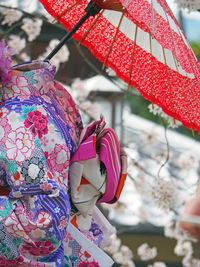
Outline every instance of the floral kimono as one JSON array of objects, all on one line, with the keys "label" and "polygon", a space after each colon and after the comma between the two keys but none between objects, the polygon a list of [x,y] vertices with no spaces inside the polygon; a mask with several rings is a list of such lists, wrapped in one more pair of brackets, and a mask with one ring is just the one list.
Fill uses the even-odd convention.
[{"label": "floral kimono", "polygon": [[55,67],[46,62],[34,61],[15,66],[21,73],[13,76],[8,86],[3,86],[0,90],[0,266],[103,266],[107,267],[112,265],[112,260],[98,247],[103,238],[102,228],[93,219],[90,228],[86,231],[79,231],[70,221],[70,213],[73,208],[70,200],[68,176],[70,159],[77,148],[82,127],[81,117],[74,102],[68,92],[58,83],[54,81]]}]

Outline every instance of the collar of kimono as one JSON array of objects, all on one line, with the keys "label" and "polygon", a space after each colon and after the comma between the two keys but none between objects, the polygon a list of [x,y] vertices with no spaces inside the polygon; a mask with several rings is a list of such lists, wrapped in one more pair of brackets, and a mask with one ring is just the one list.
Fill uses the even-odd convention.
[{"label": "collar of kimono", "polygon": [[6,100],[10,98],[17,97],[24,97],[32,95],[45,95],[50,89],[54,87],[54,79],[56,68],[48,62],[35,60],[35,61],[28,62],[17,65],[12,68],[12,78],[10,84],[2,88],[2,95],[0,100],[0,104]]}]

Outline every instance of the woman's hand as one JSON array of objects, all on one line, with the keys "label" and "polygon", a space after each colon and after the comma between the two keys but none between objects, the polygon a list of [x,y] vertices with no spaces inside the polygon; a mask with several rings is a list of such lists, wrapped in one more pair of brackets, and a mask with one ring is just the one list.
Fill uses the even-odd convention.
[{"label": "woman's hand", "polygon": [[[187,218],[187,216],[199,216],[199,218],[197,217],[195,217],[199,219],[199,224],[200,222],[200,195],[198,194],[199,195],[195,197],[188,201],[185,205],[183,213],[181,217],[183,218]],[[193,236],[200,239],[200,223],[199,225],[187,222],[181,222],[180,225],[183,229],[187,231]],[[189,217],[188,218],[189,220]]]}]

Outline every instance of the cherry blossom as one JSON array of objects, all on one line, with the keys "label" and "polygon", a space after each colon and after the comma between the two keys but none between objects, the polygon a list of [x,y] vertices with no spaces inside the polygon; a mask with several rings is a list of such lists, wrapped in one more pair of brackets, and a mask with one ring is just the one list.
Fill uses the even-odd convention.
[{"label": "cherry blossom", "polygon": [[9,41],[8,42],[8,46],[14,50],[16,54],[19,54],[21,51],[22,50],[25,48],[26,44],[26,40],[23,38],[18,37],[20,36],[14,35],[10,35]]},{"label": "cherry blossom", "polygon": [[20,20],[23,14],[20,10],[11,9],[9,8],[5,8],[3,12],[4,18],[2,22],[0,23],[3,25],[8,24],[6,25],[10,26],[17,21]]},{"label": "cherry blossom", "polygon": [[177,4],[179,8],[188,9],[190,11],[195,11],[200,9],[200,4],[199,0],[175,0],[175,1]]},{"label": "cherry blossom", "polygon": [[155,179],[153,184],[151,187],[151,194],[153,199],[158,206],[162,209],[167,211],[169,210],[173,210],[175,209],[178,202],[178,196],[176,186],[176,182],[174,179],[170,178],[170,180],[164,179],[160,177]]},{"label": "cherry blossom", "polygon": [[23,21],[22,30],[24,30],[28,36],[28,41],[32,41],[40,34],[41,30],[41,29],[43,22],[42,20],[38,18],[32,19],[28,18],[24,18]]},{"label": "cherry blossom", "polygon": [[5,144],[7,151],[6,150],[6,155],[9,160],[14,160],[19,163],[25,162],[24,161],[25,159],[30,157],[32,154],[36,146],[35,143],[34,139],[32,134],[23,127],[20,127],[15,130],[16,131],[11,131],[8,135]]},{"label": "cherry blossom", "polygon": [[146,267],[167,267],[167,265],[163,262],[154,262],[153,265],[149,265]]},{"label": "cherry blossom", "polygon": [[124,264],[125,265],[132,260],[133,256],[133,254],[131,250],[126,246],[123,245],[121,246],[119,251],[113,254],[113,259],[118,263]]},{"label": "cherry blossom", "polygon": [[138,247],[137,252],[137,253],[143,261],[145,261],[155,258],[157,255],[157,248],[155,247],[150,248],[148,244],[146,243],[142,244],[142,245]]},{"label": "cherry blossom", "polygon": [[[68,61],[69,57],[69,51],[67,46],[65,44],[56,54],[51,60],[51,63],[56,66],[57,71],[58,70],[61,63]],[[52,50],[58,45],[59,41],[58,39],[52,39],[49,43],[49,44],[46,48],[46,52],[39,56],[39,59],[43,59],[47,57]]]}]

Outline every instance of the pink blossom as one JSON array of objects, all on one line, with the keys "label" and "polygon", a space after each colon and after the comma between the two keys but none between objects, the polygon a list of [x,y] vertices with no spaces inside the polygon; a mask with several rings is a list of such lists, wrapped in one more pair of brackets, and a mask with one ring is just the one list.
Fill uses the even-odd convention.
[{"label": "pink blossom", "polygon": [[9,123],[8,125],[8,120],[5,116],[2,120],[0,117],[0,145],[3,142],[5,142],[9,133],[10,133],[12,129],[10,125]]},{"label": "pink blossom", "polygon": [[43,135],[48,133],[48,128],[47,126],[48,122],[47,117],[43,115],[40,111],[30,111],[27,115],[27,117],[24,122],[25,127],[30,129],[34,137],[38,134],[38,137],[41,139]]},{"label": "pink blossom", "polygon": [[68,171],[69,166],[70,154],[68,147],[64,144],[63,145],[57,144],[56,144],[53,152],[49,155],[50,161],[50,162],[52,169],[55,169],[59,174],[64,173],[66,176]]},{"label": "pink blossom", "polygon": [[68,225],[68,221],[69,221],[67,217],[66,219],[61,221],[59,225],[59,229],[64,230],[64,228]]},{"label": "pink blossom", "polygon": [[1,81],[2,85],[6,85],[10,82],[11,78],[11,71],[12,61],[10,57],[13,55],[14,55],[14,51],[7,46],[6,45],[4,40],[2,41],[0,41],[0,73]]},{"label": "pink blossom", "polygon": [[28,131],[23,127],[20,127],[15,130],[11,131],[8,135],[5,144],[7,152],[6,151],[6,156],[8,159],[9,160],[14,160],[19,163],[24,162],[25,159],[30,157],[32,154],[36,146],[35,143],[34,139],[31,133]]},{"label": "pink blossom", "polygon": [[44,181],[42,185],[40,185],[40,188],[44,191],[50,191],[52,189],[52,185],[49,183],[47,182],[49,181]]},{"label": "pink blossom", "polygon": [[55,248],[52,244],[52,242],[48,240],[46,241],[39,241],[35,242],[35,244],[30,243],[26,243],[26,244],[21,247],[30,254],[34,256],[42,256],[49,255]]}]

